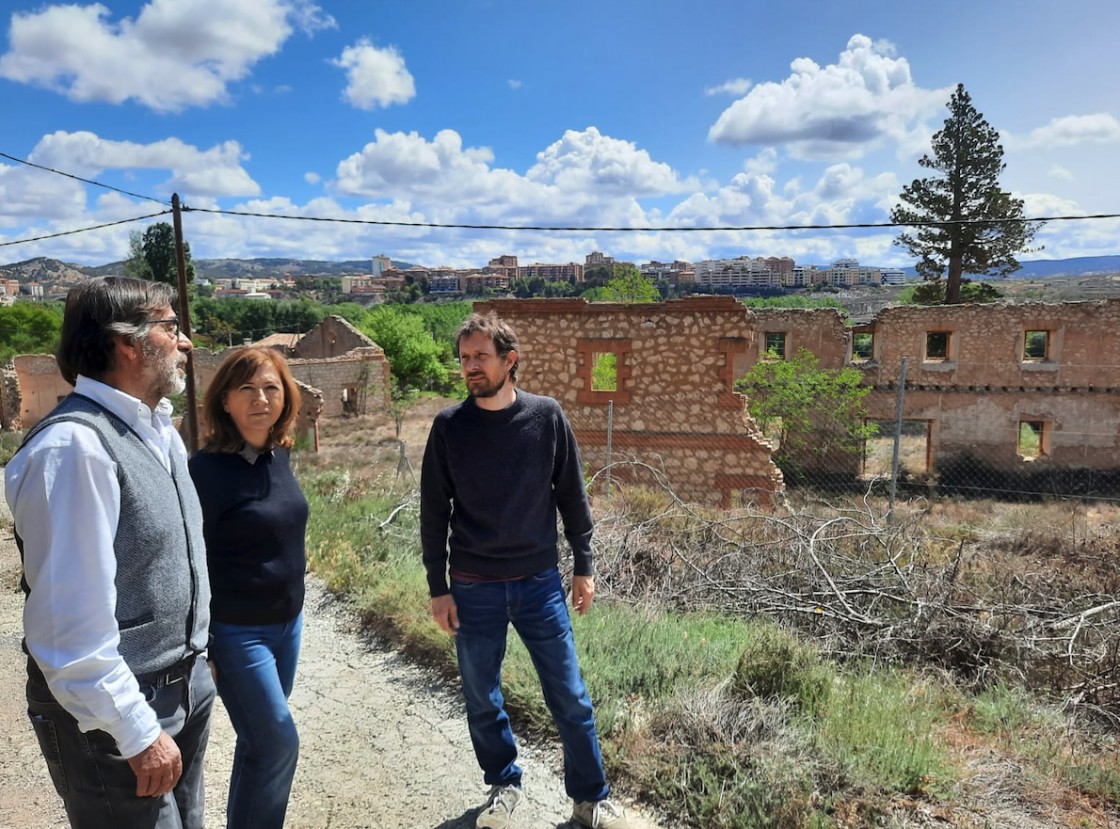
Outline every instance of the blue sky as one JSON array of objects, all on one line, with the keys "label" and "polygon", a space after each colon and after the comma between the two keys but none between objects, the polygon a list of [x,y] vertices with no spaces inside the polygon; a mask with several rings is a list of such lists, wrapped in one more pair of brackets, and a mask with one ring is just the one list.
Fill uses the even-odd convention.
[{"label": "blue sky", "polygon": [[[1120,213],[1120,97],[1115,51],[1120,5],[1113,0],[946,0],[932,5],[893,0],[688,0],[572,0],[560,4],[519,0],[136,0],[66,5],[38,0],[8,0],[0,19],[0,152],[166,202],[177,191],[187,207],[338,219],[454,224],[659,227],[830,225],[885,221],[903,185],[922,173],[916,162],[947,115],[945,105],[957,82],[1003,138],[1007,167],[1001,182],[1036,216]],[[634,262],[782,254],[811,265],[851,256],[871,265],[912,265],[891,229],[610,233],[466,230],[248,218],[195,211],[182,216],[194,257],[360,259],[379,253],[425,265],[479,266],[504,253],[526,262],[581,261],[593,249]],[[161,205],[0,159],[0,244],[159,212]],[[37,242],[0,246],[0,264],[44,256],[100,265],[126,256],[129,229],[143,230],[151,220]],[[1048,224],[1027,259],[1120,254],[1120,220],[1083,220]]]}]

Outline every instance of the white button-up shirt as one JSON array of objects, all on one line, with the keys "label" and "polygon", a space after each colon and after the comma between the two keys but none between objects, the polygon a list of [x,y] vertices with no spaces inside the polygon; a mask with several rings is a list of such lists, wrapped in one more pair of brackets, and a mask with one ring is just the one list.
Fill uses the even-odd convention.
[{"label": "white button-up shirt", "polygon": [[[153,743],[161,733],[156,714],[141,695],[137,680],[119,653],[120,636],[115,614],[116,600],[114,543],[121,506],[117,467],[92,429],[76,422],[60,422],[46,427],[6,465],[6,497],[23,544],[24,573],[31,590],[23,610],[26,646],[42,671],[53,696],[77,721],[81,731],[101,729],[113,736],[123,757],[133,757]],[[186,449],[171,421],[172,405],[164,398],[153,410],[136,398],[101,382],[79,375],[75,391],[99,403],[126,422],[170,472],[170,453],[175,452],[186,467]]]}]

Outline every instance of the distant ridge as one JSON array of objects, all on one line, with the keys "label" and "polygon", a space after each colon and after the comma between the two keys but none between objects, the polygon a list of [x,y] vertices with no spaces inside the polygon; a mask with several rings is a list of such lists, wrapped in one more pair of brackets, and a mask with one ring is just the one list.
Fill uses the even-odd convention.
[{"label": "distant ridge", "polygon": [[[1011,275],[1010,279],[1031,279],[1055,277],[1069,277],[1099,275],[1120,274],[1120,254],[1110,256],[1081,257],[1053,260],[1042,260],[1022,261],[1020,270]],[[910,267],[902,270],[909,276],[916,276],[916,268]]]},{"label": "distant ridge", "polygon": [[[208,279],[291,275],[295,278],[335,277],[371,273],[371,259],[331,261],[284,258],[225,259],[193,259],[197,276]],[[41,257],[0,267],[0,276],[25,283],[34,281],[67,284],[89,276],[124,275],[124,261],[98,266],[89,266],[66,263],[53,259]],[[1120,255],[1051,260],[1022,261],[1022,268],[1010,277],[1015,280],[1110,275],[1120,275]],[[392,260],[393,267],[404,270],[415,266],[410,263]],[[916,276],[915,267],[902,269],[910,277]]]},{"label": "distant ridge", "polygon": [[[359,274],[371,274],[371,259],[334,261],[281,258],[256,258],[252,259],[192,259],[197,277],[212,279],[290,275],[295,278],[335,277]],[[22,282],[74,282],[86,277],[124,276],[124,261],[98,266],[89,266],[65,263],[54,259],[40,257],[21,262],[0,266],[0,276]],[[393,268],[409,269],[413,264],[392,260]]]}]

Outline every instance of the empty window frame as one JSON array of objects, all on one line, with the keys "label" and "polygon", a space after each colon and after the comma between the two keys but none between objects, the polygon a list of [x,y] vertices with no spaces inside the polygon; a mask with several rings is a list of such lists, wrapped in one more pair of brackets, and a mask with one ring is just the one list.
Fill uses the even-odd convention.
[{"label": "empty window frame", "polygon": [[874,334],[869,332],[865,333],[857,332],[853,334],[852,357],[853,361],[862,362],[872,360],[874,351]]},{"label": "empty window frame", "polygon": [[628,386],[631,375],[630,355],[632,350],[631,340],[625,338],[579,338],[576,347],[579,355],[580,365],[578,373],[583,383],[577,394],[578,403],[605,404],[612,401],[618,404],[628,404],[630,394]]},{"label": "empty window frame", "polygon": [[1051,332],[1044,329],[1027,330],[1024,337],[1022,358],[1022,362],[1043,362],[1050,359],[1051,343]]},{"label": "empty window frame", "polygon": [[786,359],[786,354],[787,332],[765,332],[765,347],[763,355],[764,359],[775,359],[782,360]]},{"label": "empty window frame", "polygon": [[899,435],[899,476],[904,480],[918,478],[928,475],[932,464],[932,420],[903,420],[900,426],[895,420],[877,420],[867,419],[865,425],[874,427],[873,433],[866,438],[863,462],[863,476],[868,477],[890,478],[892,471],[895,435],[897,430]]},{"label": "empty window frame", "polygon": [[613,352],[601,352],[593,354],[592,360],[592,376],[591,391],[617,391],[618,387],[617,369],[618,355]]},{"label": "empty window frame", "polygon": [[1047,421],[1039,420],[1021,420],[1019,424],[1017,444],[1017,452],[1023,460],[1034,460],[1046,456],[1049,452],[1050,425]]},{"label": "empty window frame", "polygon": [[924,360],[928,362],[942,362],[950,359],[951,332],[946,331],[929,331],[926,335],[925,351]]}]

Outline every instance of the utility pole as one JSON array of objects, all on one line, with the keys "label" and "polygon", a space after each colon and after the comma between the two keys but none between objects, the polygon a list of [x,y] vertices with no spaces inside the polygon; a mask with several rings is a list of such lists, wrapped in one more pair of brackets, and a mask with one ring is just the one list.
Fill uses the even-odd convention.
[{"label": "utility pole", "polygon": [[[181,218],[180,196],[176,193],[172,195],[173,223],[176,253],[178,284],[180,329],[187,338],[191,338],[190,311],[187,290],[186,267]],[[186,425],[186,447],[190,455],[198,449],[198,429],[193,349],[187,352],[186,383],[185,393],[186,397],[185,421]]]}]

